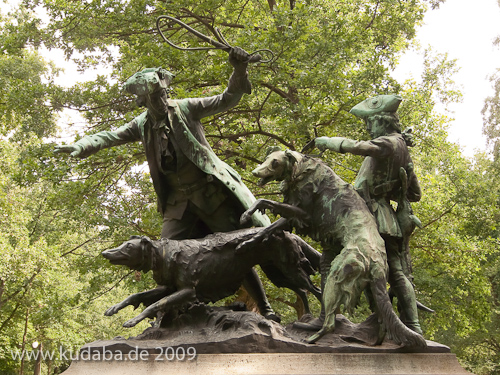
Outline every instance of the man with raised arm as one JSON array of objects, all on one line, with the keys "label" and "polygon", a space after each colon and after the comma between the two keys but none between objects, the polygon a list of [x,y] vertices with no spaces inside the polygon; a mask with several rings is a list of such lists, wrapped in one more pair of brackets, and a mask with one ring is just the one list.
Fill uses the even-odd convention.
[{"label": "man with raised arm", "polygon": [[[55,152],[65,152],[74,157],[84,158],[102,149],[131,142],[142,141],[158,202],[158,210],[163,217],[162,238],[178,239],[200,238],[215,232],[227,232],[240,228],[239,217],[256,199],[244,184],[236,171],[217,157],[206,140],[200,119],[233,108],[245,93],[252,93],[247,71],[249,54],[235,46],[229,53],[229,61],[234,69],[226,89],[222,94],[203,98],[171,99],[167,90],[174,75],[163,68],[149,68],[135,74],[127,80],[124,87],[127,92],[135,95],[138,106],[144,106],[147,110],[130,122],[113,131],[105,131],[86,136],[73,144],[56,147]],[[257,274],[254,270],[245,278],[244,287],[257,302],[261,315],[277,320],[268,302]],[[252,218],[255,226],[264,226],[270,224],[269,218],[257,212]]]}]

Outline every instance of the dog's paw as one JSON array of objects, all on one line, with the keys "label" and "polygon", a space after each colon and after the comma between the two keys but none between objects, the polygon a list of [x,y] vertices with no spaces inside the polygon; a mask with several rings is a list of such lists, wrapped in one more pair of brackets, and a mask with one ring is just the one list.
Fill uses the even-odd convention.
[{"label": "dog's paw", "polygon": [[104,314],[106,316],[111,316],[115,314],[120,310],[123,308],[119,305],[121,304],[116,304],[118,305],[115,305],[106,310]]},{"label": "dog's paw", "polygon": [[142,319],[138,319],[137,317],[132,319],[131,319],[124,323],[122,327],[129,328],[133,327],[139,323]]},{"label": "dog's paw", "polygon": [[253,211],[247,210],[241,215],[240,220],[240,224],[243,225],[247,223],[251,220],[251,216],[253,215]]},{"label": "dog's paw", "polygon": [[264,207],[260,207],[259,209],[258,207],[258,211],[262,214],[264,215],[266,214],[266,210],[269,210],[271,213],[276,214],[277,214],[274,209],[270,207],[268,208]]},{"label": "dog's paw", "polygon": [[317,333],[304,340],[305,343],[312,344],[316,343],[321,337],[322,336],[318,334],[320,333]]},{"label": "dog's paw", "polygon": [[269,320],[273,321],[277,323],[281,323],[281,318],[273,312],[272,313],[266,314],[265,317],[268,321]]}]

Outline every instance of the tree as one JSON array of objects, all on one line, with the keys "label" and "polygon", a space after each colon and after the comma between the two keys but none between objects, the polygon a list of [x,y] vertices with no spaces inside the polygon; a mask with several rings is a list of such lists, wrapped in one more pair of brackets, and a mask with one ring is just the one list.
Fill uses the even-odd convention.
[{"label": "tree", "polygon": [[[5,374],[23,373],[33,368],[34,362],[12,357],[19,351],[32,349],[31,343],[38,341],[43,343],[44,350],[57,351],[62,345],[73,350],[96,337],[109,337],[117,333],[116,327],[110,330],[109,321],[102,314],[108,302],[98,299],[104,288],[111,289],[116,298],[122,298],[128,293],[112,288],[117,281],[108,276],[113,270],[106,268],[107,276],[89,273],[89,263],[98,269],[105,262],[94,259],[99,249],[100,243],[95,243],[79,248],[81,265],[73,259],[77,250],[67,251],[76,242],[83,242],[96,233],[84,227],[70,215],[65,215],[66,210],[71,208],[67,201],[59,200],[66,187],[59,177],[70,174],[68,166],[60,165],[46,173],[52,178],[40,179],[36,167],[47,169],[43,155],[50,152],[42,140],[56,133],[56,110],[49,98],[60,89],[52,83],[57,69],[27,47],[31,38],[23,39],[32,24],[28,22],[28,13],[23,11],[17,17],[17,27],[15,18],[2,17],[0,41],[0,67],[2,84],[0,90],[0,303],[0,373]],[[44,366],[68,366],[54,356],[54,360],[48,361]],[[101,278],[111,279],[110,283],[100,282]]]},{"label": "tree", "polygon": [[[273,2],[204,0],[190,5],[161,1],[128,0],[74,1],[25,0],[16,16],[18,26],[11,25],[9,56],[18,56],[40,45],[61,49],[83,69],[106,67],[112,73],[64,90],[51,84],[41,87],[49,96],[42,104],[49,104],[48,115],[67,107],[81,111],[88,123],[86,133],[115,128],[140,112],[121,90],[122,82],[144,67],[163,66],[176,74],[172,95],[179,97],[205,96],[221,92],[231,71],[224,51],[181,52],[170,47],[159,38],[155,30],[155,20],[161,14],[173,15],[208,34],[219,26],[227,40],[250,51],[268,47],[276,53],[272,63],[250,66],[253,94],[244,97],[239,106],[219,116],[205,119],[206,133],[216,153],[239,171],[254,194],[279,199],[277,184],[259,189],[249,171],[264,158],[266,147],[273,145],[299,150],[314,136],[345,136],[358,139],[366,137],[362,124],[347,111],[361,100],[377,94],[400,93],[405,99],[399,111],[404,126],[414,126],[415,145],[413,155],[425,198],[413,208],[424,224],[424,229],[416,232],[413,241],[415,280],[418,298],[438,312],[422,317],[427,336],[451,345],[474,370],[472,343],[466,337],[486,338],[484,333],[496,318],[490,313],[499,279],[491,265],[499,260],[494,236],[498,215],[494,178],[490,179],[488,159],[480,155],[471,160],[463,157],[456,146],[446,141],[446,130],[450,119],[435,112],[435,103],[460,100],[452,81],[455,65],[445,57],[429,53],[421,82],[396,82],[390,75],[400,55],[411,42],[427,8],[440,2],[358,0],[346,2],[318,1]],[[52,154],[53,142],[42,138],[52,134],[38,131],[34,121],[22,129],[12,122],[5,128],[24,136],[33,125],[32,137],[20,137],[21,146],[16,152],[22,162],[7,178],[20,191],[18,199],[28,197],[33,202],[16,211],[30,235],[29,246],[40,246],[51,257],[59,254],[58,272],[47,285],[58,291],[57,284],[72,285],[69,291],[53,293],[44,303],[71,305],[73,310],[61,314],[45,328],[69,326],[67,343],[92,339],[118,329],[123,314],[104,329],[105,321],[95,318],[105,305],[125,294],[144,289],[151,281],[147,276],[139,280],[120,269],[105,264],[98,251],[125,240],[131,234],[159,235],[161,221],[155,210],[155,195],[144,167],[145,159],[140,144],[104,150],[84,160],[72,160]],[[362,160],[358,157],[325,153],[324,157],[346,181],[353,181]],[[274,305],[289,320],[294,320],[294,295],[284,294],[265,283]],[[197,44],[174,24],[163,24],[164,33],[177,44]],[[24,309],[11,332],[24,332],[23,317],[35,321]],[[85,321],[92,321],[96,327],[81,331]],[[43,22],[36,17],[43,10],[49,18]],[[20,106],[14,115],[27,112]],[[107,302],[98,297],[105,294]],[[56,332],[51,337],[57,343]]]}]

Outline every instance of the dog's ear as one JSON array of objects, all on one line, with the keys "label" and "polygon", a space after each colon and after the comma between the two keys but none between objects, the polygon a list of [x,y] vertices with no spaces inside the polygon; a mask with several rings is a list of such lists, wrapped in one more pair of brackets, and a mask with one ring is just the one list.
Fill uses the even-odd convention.
[{"label": "dog's ear", "polygon": [[272,153],[278,151],[282,151],[280,147],[278,146],[270,146],[266,151],[266,157],[270,155]]},{"label": "dog's ear", "polygon": [[286,151],[285,149],[285,156],[288,158],[292,165],[298,162],[297,158],[296,157],[293,153],[292,151],[287,149]]},{"label": "dog's ear", "polygon": [[129,239],[130,240],[136,239],[140,239],[143,237],[136,235],[131,235]]},{"label": "dog's ear", "polygon": [[145,244],[148,243],[152,243],[151,239],[150,238],[146,236],[139,237],[141,238],[141,243]]}]

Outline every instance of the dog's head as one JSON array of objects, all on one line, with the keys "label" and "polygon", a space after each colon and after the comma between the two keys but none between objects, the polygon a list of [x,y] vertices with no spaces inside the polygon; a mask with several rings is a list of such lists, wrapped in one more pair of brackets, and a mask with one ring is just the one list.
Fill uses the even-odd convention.
[{"label": "dog's head", "polygon": [[102,255],[114,265],[123,265],[135,270],[146,270],[151,263],[152,241],[147,237],[135,236],[131,236],[131,238],[120,246],[116,248],[107,250],[102,252]]},{"label": "dog's head", "polygon": [[252,171],[252,174],[256,177],[260,178],[258,184],[262,186],[273,180],[280,181],[285,180],[291,176],[293,168],[293,165],[299,161],[301,155],[297,152],[288,150],[284,151],[273,148],[269,148],[265,161]]}]

